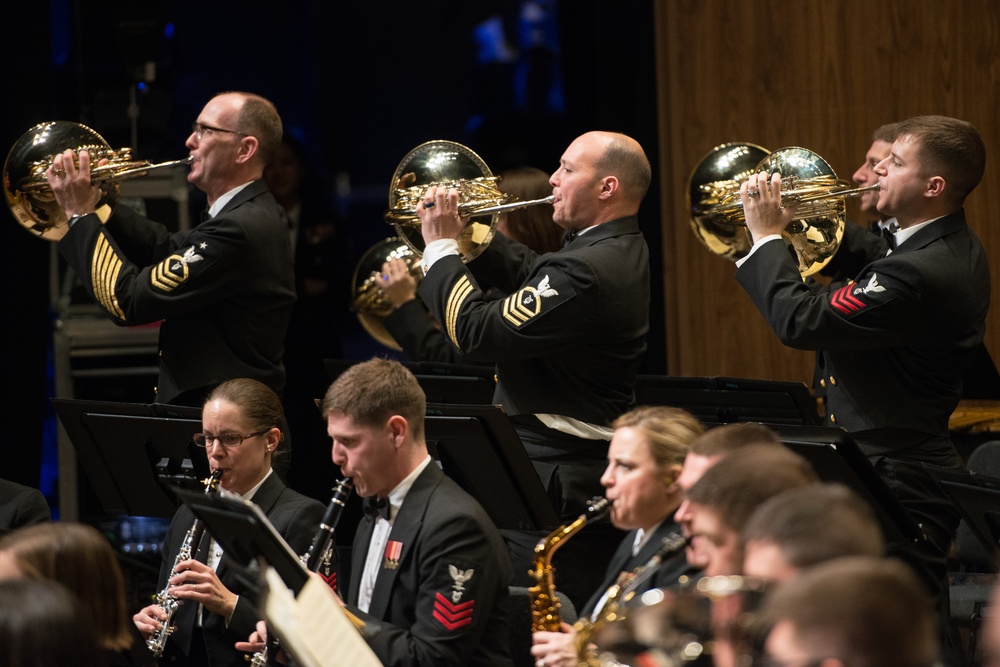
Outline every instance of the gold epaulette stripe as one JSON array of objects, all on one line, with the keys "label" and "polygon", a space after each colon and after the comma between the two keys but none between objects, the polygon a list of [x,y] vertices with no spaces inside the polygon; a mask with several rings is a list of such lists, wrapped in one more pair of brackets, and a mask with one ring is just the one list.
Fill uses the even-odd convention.
[{"label": "gold epaulette stripe", "polygon": [[456,346],[461,347],[457,339],[457,321],[460,310],[464,302],[472,292],[473,287],[467,276],[463,275],[455,285],[452,290],[447,301],[446,312],[446,325],[448,336]]},{"label": "gold epaulette stripe", "polygon": [[125,321],[125,315],[119,304],[114,288],[123,264],[104,235],[100,234],[92,256],[91,280],[95,298],[109,313],[121,320]]}]

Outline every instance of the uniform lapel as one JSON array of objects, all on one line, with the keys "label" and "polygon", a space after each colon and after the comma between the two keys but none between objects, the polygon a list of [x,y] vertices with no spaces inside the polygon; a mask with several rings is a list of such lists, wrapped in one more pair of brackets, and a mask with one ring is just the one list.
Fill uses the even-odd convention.
[{"label": "uniform lapel", "polygon": [[381,560],[368,612],[378,618],[385,620],[387,611],[396,579],[400,572],[406,569],[411,552],[421,528],[425,511],[430,498],[443,475],[439,468],[432,462],[417,478],[407,494],[399,511],[393,522],[386,549],[398,549],[398,564],[395,568],[387,564],[385,553],[380,556]]}]

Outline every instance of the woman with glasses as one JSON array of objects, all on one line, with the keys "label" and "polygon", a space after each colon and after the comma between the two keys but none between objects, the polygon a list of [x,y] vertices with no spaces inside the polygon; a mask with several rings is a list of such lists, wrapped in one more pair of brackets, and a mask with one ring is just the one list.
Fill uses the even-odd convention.
[{"label": "woman with glasses", "polygon": [[[263,383],[249,379],[236,379],[225,382],[214,389],[203,406],[202,432],[194,435],[195,444],[205,449],[210,469],[221,473],[219,487],[257,504],[292,549],[299,554],[306,552],[324,513],[323,505],[286,487],[273,468],[274,457],[283,454],[285,419],[280,398]],[[196,557],[175,564],[176,556],[195,518],[188,506],[182,506],[174,516],[165,538],[158,591],[170,584],[170,594],[183,603],[171,619],[176,628],[169,636],[163,664],[220,666],[246,664],[243,654],[235,650],[234,643],[243,640],[253,632],[258,616],[254,601],[243,595],[243,587],[218,546],[207,534],[203,537]],[[161,605],[151,604],[132,617],[136,626],[147,639],[158,632],[167,616]]]}]

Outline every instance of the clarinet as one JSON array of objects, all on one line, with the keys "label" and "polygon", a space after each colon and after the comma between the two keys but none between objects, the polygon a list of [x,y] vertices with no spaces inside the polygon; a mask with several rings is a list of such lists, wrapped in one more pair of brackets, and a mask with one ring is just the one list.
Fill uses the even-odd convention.
[{"label": "clarinet", "polygon": [[[335,548],[334,539],[336,526],[348,499],[353,491],[353,479],[345,478],[337,482],[333,489],[333,496],[327,507],[319,528],[307,552],[300,558],[307,569],[313,572],[320,572],[320,567],[324,570],[321,574],[328,579],[335,564]],[[269,648],[266,644],[263,649],[255,653],[249,660],[250,667],[265,667],[268,663]],[[277,645],[277,638],[272,642]]]},{"label": "clarinet", "polygon": [[[173,616],[184,601],[175,597],[171,594],[169,581],[177,571],[178,566],[181,562],[197,557],[199,543],[204,532],[204,527],[200,519],[196,519],[187,532],[178,552],[163,590],[158,593],[155,598],[158,605],[165,610],[167,617],[158,631],[146,642],[147,646],[157,658],[162,657],[168,637],[176,629],[172,624]],[[214,470],[209,478],[202,480],[206,494],[216,491],[222,474],[222,470]]]}]

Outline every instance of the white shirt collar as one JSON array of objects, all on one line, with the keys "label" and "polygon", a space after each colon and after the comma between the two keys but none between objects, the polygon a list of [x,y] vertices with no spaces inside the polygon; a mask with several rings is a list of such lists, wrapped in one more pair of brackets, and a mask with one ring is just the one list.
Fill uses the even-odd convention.
[{"label": "white shirt collar", "polygon": [[431,455],[427,455],[425,459],[403,480],[391,491],[387,499],[390,505],[390,522],[394,520],[407,494],[417,478],[432,461]]},{"label": "white shirt collar", "polygon": [[896,247],[897,247],[919,230],[925,227],[931,223],[946,216],[941,216],[917,224],[904,229],[899,229],[895,234]]},{"label": "white shirt collar", "polygon": [[227,204],[243,189],[252,183],[254,181],[249,181],[232,189],[221,196],[211,205],[208,211],[209,218],[215,217],[224,207]]}]

